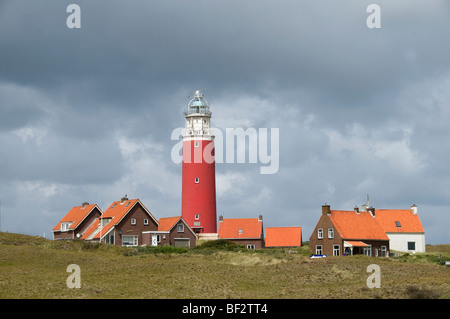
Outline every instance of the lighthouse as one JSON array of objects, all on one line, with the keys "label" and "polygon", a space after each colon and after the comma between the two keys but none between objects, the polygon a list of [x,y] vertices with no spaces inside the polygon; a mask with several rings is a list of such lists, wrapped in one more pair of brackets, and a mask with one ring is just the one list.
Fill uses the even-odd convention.
[{"label": "lighthouse", "polygon": [[216,208],[215,169],[214,144],[214,137],[212,133],[210,124],[211,116],[210,108],[201,91],[196,90],[193,97],[189,102],[185,114],[185,130],[182,136],[183,141],[182,160],[182,217],[191,228],[197,233],[217,233]]}]

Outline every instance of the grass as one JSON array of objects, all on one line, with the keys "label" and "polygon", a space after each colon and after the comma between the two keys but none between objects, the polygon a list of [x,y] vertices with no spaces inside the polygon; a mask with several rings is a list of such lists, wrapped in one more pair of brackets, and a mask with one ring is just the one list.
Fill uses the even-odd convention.
[{"label": "grass", "polygon": [[[385,259],[362,256],[331,257],[310,260],[308,246],[290,250],[278,249],[265,249],[249,251],[240,246],[224,241],[204,242],[193,250],[171,247],[146,247],[126,248],[80,241],[52,241],[37,237],[6,233],[0,233],[0,298],[151,298],[171,299],[176,298],[217,299],[238,298],[287,298],[291,299],[306,298],[341,298],[368,299],[377,298],[394,299],[450,298],[450,269],[441,264],[440,260],[450,260],[448,245],[437,248],[427,246],[427,253]],[[365,283],[370,274],[366,272],[367,266],[375,263],[381,267],[381,288],[369,289]],[[81,289],[71,289],[67,287],[66,280],[70,274],[66,270],[69,264],[78,264],[81,270]]]}]

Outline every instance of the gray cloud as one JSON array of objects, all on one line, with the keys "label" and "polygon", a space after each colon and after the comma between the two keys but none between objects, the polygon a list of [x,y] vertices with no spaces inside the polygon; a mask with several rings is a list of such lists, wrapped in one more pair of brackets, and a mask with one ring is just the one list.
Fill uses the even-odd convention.
[{"label": "gray cloud", "polygon": [[[303,236],[307,240],[320,214],[320,206],[325,202],[337,209],[350,209],[363,202],[368,192],[376,208],[406,208],[414,203],[418,205],[429,243],[449,242],[447,210],[449,206],[448,135],[450,78],[449,65],[450,46],[448,42],[450,7],[447,1],[377,1],[382,10],[382,28],[375,30],[365,27],[367,1],[343,1],[336,3],[321,1],[132,1],[74,1],[81,6],[82,28],[76,31],[66,27],[68,1],[0,1],[0,194],[2,202],[2,230],[49,234],[51,228],[71,207],[87,200],[105,207],[124,194],[139,198],[159,217],[179,214],[181,195],[181,167],[171,161],[170,152],[176,141],[169,140],[172,130],[184,125],[183,111],[194,89],[203,88],[213,111],[212,125],[219,128],[276,127],[280,129],[280,168],[276,175],[259,175],[259,164],[217,164],[218,212],[230,217],[264,215],[265,225],[299,225],[304,227]],[[26,217],[32,214],[41,216],[35,225],[26,225],[16,216],[19,211]]]}]

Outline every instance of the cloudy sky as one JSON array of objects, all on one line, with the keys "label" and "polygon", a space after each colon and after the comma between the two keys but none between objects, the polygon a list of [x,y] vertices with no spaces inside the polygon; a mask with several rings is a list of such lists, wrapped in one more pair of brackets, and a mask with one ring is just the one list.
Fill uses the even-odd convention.
[{"label": "cloudy sky", "polygon": [[[213,111],[212,125],[224,131],[228,128],[279,128],[279,170],[274,174],[260,175],[261,163],[218,163],[216,167],[218,213],[230,218],[264,216],[264,226],[303,226],[303,240],[308,240],[326,202],[333,209],[349,210],[364,203],[367,193],[374,208],[407,208],[416,203],[425,230],[427,244],[450,243],[450,173],[448,161],[450,157],[450,2],[446,0],[409,1],[311,1],[213,0],[53,1],[0,0],[0,176],[1,230],[52,237],[51,229],[73,207],[85,201],[96,203],[103,209],[126,194],[131,198],[139,198],[157,218],[181,214],[181,165],[172,161],[171,150],[178,141],[171,139],[172,130],[184,126],[183,112],[194,90],[201,88]],[[67,5],[77,3],[81,9],[81,29],[67,28]],[[381,28],[368,28],[366,21],[370,14],[365,10],[373,2],[381,8]]]}]

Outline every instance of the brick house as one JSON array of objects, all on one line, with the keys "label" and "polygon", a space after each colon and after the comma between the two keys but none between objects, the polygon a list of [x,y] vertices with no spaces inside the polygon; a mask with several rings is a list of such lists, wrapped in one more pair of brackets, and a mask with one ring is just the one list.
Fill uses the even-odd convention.
[{"label": "brick house", "polygon": [[76,206],[71,209],[58,223],[52,230],[54,240],[66,239],[70,239],[81,238],[86,231],[89,227],[97,218],[101,216],[102,212],[100,208],[95,204],[90,204],[85,202],[80,206]]},{"label": "brick house", "polygon": [[302,238],[301,227],[266,227],[266,231],[265,246],[266,248],[277,247],[282,248],[297,247],[301,247]]},{"label": "brick house", "polygon": [[224,219],[223,216],[219,216],[218,231],[218,238],[228,240],[240,245],[244,245],[247,249],[259,249],[265,247],[264,241],[263,222],[261,214],[258,218],[246,218],[228,219]]},{"label": "brick house", "polygon": [[310,245],[311,253],[315,255],[329,255],[333,256],[362,254],[370,256],[381,257],[387,257],[389,254],[389,238],[375,217],[371,208],[364,212],[357,209],[352,211],[330,210],[329,204],[322,206],[322,214],[310,238]]},{"label": "brick house", "polygon": [[110,244],[122,246],[137,246],[143,244],[143,232],[152,231],[156,231],[159,225],[157,221],[147,208],[143,205],[139,199],[134,199],[130,200],[125,196],[119,201],[113,202],[100,218],[97,219],[81,238],[87,240],[99,241]]},{"label": "brick house", "polygon": [[143,245],[159,246],[168,245],[176,247],[180,247],[191,248],[195,247],[196,243],[196,235],[192,229],[188,225],[181,216],[175,217],[160,218],[158,221],[159,225],[157,230],[143,231]]}]

